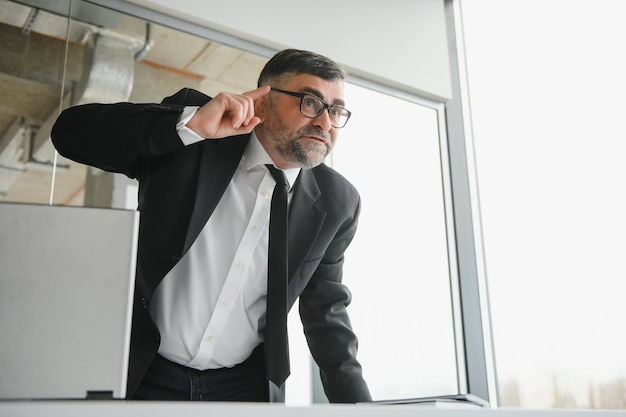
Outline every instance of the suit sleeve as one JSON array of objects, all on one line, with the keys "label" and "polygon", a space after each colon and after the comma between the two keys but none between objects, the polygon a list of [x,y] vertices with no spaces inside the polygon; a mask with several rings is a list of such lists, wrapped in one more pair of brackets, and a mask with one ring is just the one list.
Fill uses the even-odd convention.
[{"label": "suit sleeve", "polygon": [[358,340],[352,329],[347,311],[351,298],[351,294],[347,287],[341,283],[345,250],[355,235],[360,204],[357,203],[356,210],[352,216],[335,235],[315,273],[300,298],[300,313],[306,337],[312,354],[320,369],[320,374],[326,395],[331,403],[348,403],[367,402],[372,400],[368,387],[362,376],[361,366],[356,358],[358,345]]},{"label": "suit sleeve", "polygon": [[137,178],[141,169],[142,158],[172,152],[185,147],[176,130],[176,125],[185,105],[201,105],[211,99],[194,90],[184,89],[159,104],[139,104],[127,103],[105,104],[88,104],[72,107],[63,111],[53,126],[51,135],[53,144],[61,155],[78,162],[97,167],[107,171],[122,173],[132,178]]}]

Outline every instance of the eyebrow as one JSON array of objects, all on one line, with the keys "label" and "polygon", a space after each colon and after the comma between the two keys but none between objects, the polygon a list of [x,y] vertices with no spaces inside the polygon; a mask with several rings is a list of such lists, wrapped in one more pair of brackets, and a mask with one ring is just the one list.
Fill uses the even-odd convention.
[{"label": "eyebrow", "polygon": [[[324,101],[322,93],[318,90],[314,88],[310,87],[304,87],[302,90],[303,92],[310,93],[320,98]],[[340,99],[335,99],[331,105],[341,106],[345,106],[345,101]]]}]

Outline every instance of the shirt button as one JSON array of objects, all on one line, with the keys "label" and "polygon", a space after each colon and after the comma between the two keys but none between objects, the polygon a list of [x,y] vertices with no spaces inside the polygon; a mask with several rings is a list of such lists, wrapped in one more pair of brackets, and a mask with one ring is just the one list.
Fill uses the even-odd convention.
[{"label": "shirt button", "polygon": [[261,194],[263,195],[261,196],[267,197],[271,194],[267,191],[263,191]]},{"label": "shirt button", "polygon": [[206,339],[207,342],[209,342],[213,341],[214,337],[212,336],[207,336]]},{"label": "shirt button", "polygon": [[240,262],[236,264],[236,268],[239,270],[243,269],[244,265],[242,262]]},{"label": "shirt button", "polygon": [[227,300],[222,300],[221,303],[221,305],[225,307],[229,305],[229,301]]},{"label": "shirt button", "polygon": [[253,225],[251,228],[251,231],[256,232],[258,229],[257,225]]}]

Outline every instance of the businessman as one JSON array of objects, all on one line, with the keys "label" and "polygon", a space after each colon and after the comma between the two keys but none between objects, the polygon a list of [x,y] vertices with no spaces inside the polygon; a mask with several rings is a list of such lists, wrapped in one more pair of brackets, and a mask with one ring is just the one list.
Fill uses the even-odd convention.
[{"label": "businessman", "polygon": [[267,358],[275,352],[267,347],[273,341],[265,330],[267,310],[270,203],[276,181],[272,169],[282,170],[287,180],[289,214],[288,218],[287,309],[299,298],[299,312],[310,351],[319,368],[326,395],[331,402],[360,402],[372,400],[357,357],[357,341],[346,310],[352,295],[342,283],[343,254],[355,235],[360,207],[360,195],[346,179],[323,163],[351,115],[344,101],[345,71],[331,59],[311,52],[290,49],[279,52],[269,60],[259,76],[257,89],[242,94],[220,93],[213,98],[186,88],[156,104],[88,104],[65,109],[52,129],[52,141],[61,154],[78,162],[138,179],[140,224],[127,398],[149,400],[278,401],[284,392],[283,378],[271,377],[274,365],[269,366]]}]

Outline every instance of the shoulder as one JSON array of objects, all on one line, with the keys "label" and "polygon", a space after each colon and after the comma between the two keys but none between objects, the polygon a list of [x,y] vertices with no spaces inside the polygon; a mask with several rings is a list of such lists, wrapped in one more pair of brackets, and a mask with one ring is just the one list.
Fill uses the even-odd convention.
[{"label": "shoulder", "polygon": [[213,98],[197,90],[189,88],[183,88],[174,94],[163,99],[162,104],[184,105],[189,106],[201,106],[205,104]]},{"label": "shoulder", "polygon": [[342,202],[343,205],[360,204],[360,196],[356,187],[341,174],[324,163],[312,169],[311,171],[320,189],[322,198],[336,202]]},{"label": "shoulder", "polygon": [[335,186],[340,187],[344,187],[353,191],[357,192],[356,188],[341,174],[337,171],[326,164],[323,163],[310,170],[317,180],[326,184]]}]

